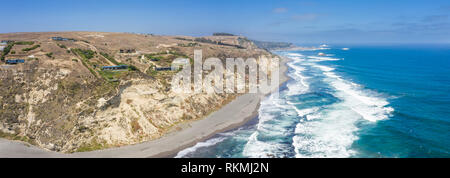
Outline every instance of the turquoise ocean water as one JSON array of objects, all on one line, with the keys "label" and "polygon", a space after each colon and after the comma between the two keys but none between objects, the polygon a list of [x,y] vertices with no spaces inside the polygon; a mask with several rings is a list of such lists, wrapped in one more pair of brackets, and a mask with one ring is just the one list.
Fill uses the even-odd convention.
[{"label": "turquoise ocean water", "polygon": [[[307,157],[450,157],[450,45],[413,45],[407,46],[385,45],[383,46],[331,46],[325,49],[310,51],[282,51],[277,54],[293,59],[288,65],[288,75],[291,79],[281,88],[279,98],[268,96],[261,104],[258,117],[238,129],[218,134],[212,138],[180,152],[177,157],[294,157],[300,158]],[[319,56],[322,52],[327,56]]]}]

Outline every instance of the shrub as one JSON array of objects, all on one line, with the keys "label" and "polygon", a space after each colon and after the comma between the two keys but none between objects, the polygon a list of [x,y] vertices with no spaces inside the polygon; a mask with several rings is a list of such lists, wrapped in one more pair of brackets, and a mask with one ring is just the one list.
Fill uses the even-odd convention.
[{"label": "shrub", "polygon": [[15,45],[32,45],[35,43],[31,41],[20,41],[18,42],[14,42]]},{"label": "shrub", "polygon": [[213,33],[213,36],[235,36],[235,35],[228,33]]},{"label": "shrub", "polygon": [[27,48],[22,49],[22,51],[26,52],[36,49],[40,47],[40,45],[34,45],[33,47]]},{"label": "shrub", "polygon": [[62,48],[66,49],[67,47],[65,45],[61,44],[56,44],[61,48]]},{"label": "shrub", "polygon": [[8,43],[8,45],[4,48],[1,56],[1,60],[3,61],[5,60],[5,56],[9,54],[10,51],[14,45],[14,43]]},{"label": "shrub", "polygon": [[110,61],[116,65],[119,65],[119,61],[118,63],[114,58],[114,57],[111,56],[106,53],[100,52],[100,54]]},{"label": "shrub", "polygon": [[53,53],[51,51],[50,53],[46,53],[45,55],[50,58],[52,58]]},{"label": "shrub", "polygon": [[132,65],[129,65],[129,70],[133,71],[137,71],[138,69],[138,68]]},{"label": "shrub", "polygon": [[73,52],[77,54],[86,59],[90,59],[94,57],[95,53],[94,51],[90,50],[79,49],[77,48],[78,49],[73,49]]},{"label": "shrub", "polygon": [[132,121],[131,124],[132,132],[135,133],[142,129],[140,125],[136,119]]}]

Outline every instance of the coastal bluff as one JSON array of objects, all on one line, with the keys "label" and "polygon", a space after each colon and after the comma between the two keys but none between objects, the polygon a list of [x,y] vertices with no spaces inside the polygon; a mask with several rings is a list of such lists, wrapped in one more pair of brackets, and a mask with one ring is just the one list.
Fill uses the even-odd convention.
[{"label": "coastal bluff", "polygon": [[[165,70],[173,60],[180,57],[192,59],[194,50],[202,49],[204,58],[217,57],[222,60],[231,57],[251,58],[272,57],[271,53],[259,47],[245,37],[239,36],[213,36],[199,37],[177,36],[162,36],[150,34],[93,32],[43,32],[41,33],[18,33],[0,34],[0,38],[7,46],[1,53],[2,60],[0,69],[1,77],[0,110],[0,137],[12,140],[22,141],[48,151],[65,153],[86,152],[126,146],[159,139],[171,133],[181,131],[190,123],[203,119],[237,98],[240,94],[209,94],[205,93],[193,94],[179,94],[171,91],[170,83],[175,71]],[[24,63],[8,64],[7,60],[22,59]]]}]

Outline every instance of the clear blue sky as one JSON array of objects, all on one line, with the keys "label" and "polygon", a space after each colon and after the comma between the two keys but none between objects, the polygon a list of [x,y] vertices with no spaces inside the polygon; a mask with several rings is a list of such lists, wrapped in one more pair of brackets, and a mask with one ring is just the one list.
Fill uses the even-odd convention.
[{"label": "clear blue sky", "polygon": [[320,0],[316,1],[286,0],[185,0],[90,0],[12,0],[1,2],[2,22],[0,26],[0,33],[13,32],[58,31],[93,31],[150,33],[168,35],[206,35],[215,32],[227,32],[245,35],[253,39],[276,41],[287,41],[301,43],[450,43],[450,1],[446,0],[377,0],[372,2],[360,0]]}]

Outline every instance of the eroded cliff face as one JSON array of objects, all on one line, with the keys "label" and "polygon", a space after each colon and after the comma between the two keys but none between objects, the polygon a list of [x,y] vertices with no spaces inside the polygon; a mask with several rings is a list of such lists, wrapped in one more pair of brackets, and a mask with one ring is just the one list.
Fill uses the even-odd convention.
[{"label": "eroded cliff face", "polygon": [[[114,46],[114,39],[118,38],[122,40],[123,36],[115,34],[104,33],[93,36],[87,32],[75,34],[68,33],[56,34],[15,34],[7,37],[12,40],[33,41],[41,46],[33,51],[21,54],[26,57],[26,63],[17,65],[6,65],[3,61],[0,70],[0,136],[10,139],[25,141],[48,150],[69,153],[74,152],[95,150],[139,143],[159,138],[170,131],[180,129],[178,124],[204,118],[235,98],[237,94],[181,94],[172,92],[169,85],[173,73],[151,71],[155,64],[145,58],[146,54],[160,54],[162,50],[165,55],[176,54],[191,58],[195,47],[205,49],[205,56],[238,57],[251,57],[266,56],[270,58],[270,54],[253,46],[250,42],[237,49],[236,44],[243,45],[240,38],[225,39],[234,45],[224,46],[206,43],[192,46],[185,39],[179,40],[167,37],[156,37],[148,39],[146,44],[153,47],[140,49],[137,43],[138,52],[131,54],[118,54],[110,51],[119,51],[120,47]],[[124,71],[112,74],[103,72],[98,66],[112,65],[118,62],[134,66],[138,69]],[[54,35],[63,35],[82,40],[64,45],[47,39]],[[72,49],[85,47],[92,50],[92,54],[87,54]],[[131,41],[150,37],[127,34]],[[162,65],[171,61],[163,61],[155,65]],[[173,59],[169,57],[162,56],[162,60]],[[16,57],[7,54],[6,59]],[[138,42],[129,42],[129,47]],[[250,52],[240,48],[250,48]],[[104,40],[99,43],[97,38]],[[20,51],[23,47],[14,49]],[[246,55],[233,56],[242,53]],[[112,38],[109,41],[103,38]],[[160,46],[166,44],[165,48]],[[115,55],[116,59],[110,57]]]},{"label": "eroded cliff face", "polygon": [[128,79],[114,84],[103,81],[78,78],[72,71],[63,68],[50,70],[39,69],[33,70],[33,64],[27,64],[28,70],[1,69],[2,75],[0,88],[2,92],[0,99],[2,106],[0,113],[1,120],[0,129],[4,137],[30,142],[48,150],[65,152],[86,151],[124,145],[134,144],[158,138],[181,122],[199,119],[214,111],[232,99],[235,95],[221,94],[177,94],[167,90],[166,86],[154,79],[149,79],[139,75],[145,75],[138,73],[130,75]]},{"label": "eroded cliff face", "polygon": [[[221,107],[234,97],[233,95],[221,94],[176,94],[172,92],[160,92],[163,90],[162,85],[151,80],[133,79],[120,86],[120,92],[115,96],[108,98],[99,98],[95,107],[95,113],[79,119],[81,124],[89,129],[89,135],[84,139],[91,139],[91,144],[100,144],[110,146],[117,146],[133,144],[158,138],[165,134],[171,129],[176,129],[177,125],[182,122],[200,119]],[[89,145],[89,141],[87,145],[81,145],[81,151],[96,145]],[[74,144],[79,143],[78,138],[70,141]],[[70,149],[71,144],[68,144],[66,149]]]}]

